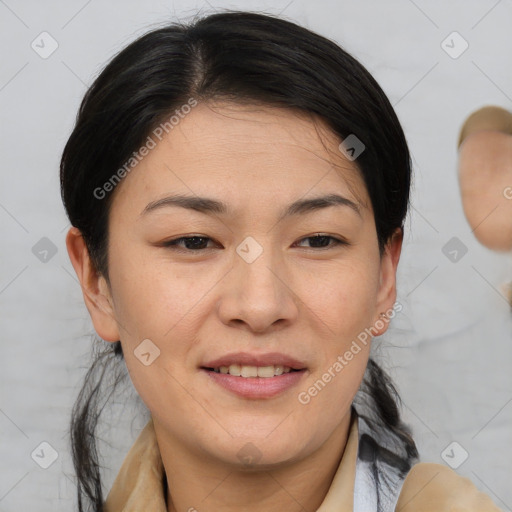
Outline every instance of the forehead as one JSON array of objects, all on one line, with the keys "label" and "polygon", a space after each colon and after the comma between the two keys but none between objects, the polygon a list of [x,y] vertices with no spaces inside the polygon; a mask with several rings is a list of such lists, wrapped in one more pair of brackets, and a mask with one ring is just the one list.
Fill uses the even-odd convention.
[{"label": "forehead", "polygon": [[338,148],[340,140],[320,119],[287,109],[266,106],[208,102],[198,104],[172,124],[168,124],[158,132],[160,140],[152,133],[155,145],[118,187],[130,204],[158,199],[172,192],[222,197],[225,202],[249,205],[261,198],[277,198],[283,196],[293,201],[299,197],[337,191],[360,205],[362,210],[369,208],[369,201],[364,183],[357,165],[346,159]]}]

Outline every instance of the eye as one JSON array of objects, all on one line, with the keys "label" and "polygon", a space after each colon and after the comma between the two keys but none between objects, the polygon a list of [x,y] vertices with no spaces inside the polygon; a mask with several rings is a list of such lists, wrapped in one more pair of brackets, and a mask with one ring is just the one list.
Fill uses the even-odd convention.
[{"label": "eye", "polygon": [[[179,251],[184,252],[199,252],[212,247],[207,247],[209,241],[213,241],[211,238],[199,235],[194,235],[196,236],[181,237],[164,242],[161,246],[175,248]],[[323,250],[342,245],[350,245],[347,241],[325,234],[320,233],[315,235],[301,239],[300,242],[308,240],[313,243],[310,248]]]},{"label": "eye", "polygon": [[199,235],[195,235],[197,236],[182,237],[172,240],[167,241],[162,244],[165,247],[175,247],[183,252],[196,252],[209,248],[205,246],[211,239],[207,237]]},{"label": "eye", "polygon": [[[343,245],[350,245],[347,241],[325,234],[320,233],[313,236],[303,238],[300,242],[307,240],[313,241],[313,248],[318,249],[327,249],[332,248],[336,246]],[[334,244],[328,244],[331,240]]]}]

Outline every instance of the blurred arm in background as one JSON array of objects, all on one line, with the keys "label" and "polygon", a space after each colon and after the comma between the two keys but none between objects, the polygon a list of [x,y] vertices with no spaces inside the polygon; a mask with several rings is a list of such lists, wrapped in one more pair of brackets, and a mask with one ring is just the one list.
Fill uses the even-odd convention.
[{"label": "blurred arm in background", "polygon": [[496,106],[486,106],[472,113],[464,122],[460,132],[458,144],[459,158],[458,174],[464,213],[478,241],[487,248],[498,251],[512,251],[512,112]]},{"label": "blurred arm in background", "polygon": [[[502,252],[512,250],[512,112],[496,106],[486,106],[475,111],[464,122],[460,132],[458,144],[459,157],[458,174],[463,208],[466,218],[478,241],[489,249]],[[506,295],[512,310],[512,280],[501,285],[502,292]]]}]

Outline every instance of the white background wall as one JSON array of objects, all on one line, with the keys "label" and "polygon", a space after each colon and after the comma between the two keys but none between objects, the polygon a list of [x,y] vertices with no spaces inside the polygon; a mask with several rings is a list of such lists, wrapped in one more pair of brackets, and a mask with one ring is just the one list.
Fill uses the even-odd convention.
[{"label": "white background wall", "polygon": [[[198,0],[60,1],[0,0],[0,157],[0,334],[0,512],[76,510],[67,428],[72,405],[87,367],[93,331],[63,242],[68,225],[59,196],[58,162],[85,89],[112,55],[140,34],[168,20],[226,7],[279,13],[339,42],[372,72],[390,98],[403,125],[414,157],[415,175],[411,209],[399,271],[398,298],[404,307],[383,339],[382,358],[397,382],[404,401],[404,415],[413,427],[423,460],[445,464],[441,454],[452,441],[459,443],[453,454],[458,459],[465,449],[470,456],[456,471],[470,478],[505,510],[512,510],[512,314],[500,286],[512,278],[511,254],[491,252],[478,244],[463,216],[456,170],[456,143],[460,124],[471,111],[487,103],[512,109],[512,0],[416,0],[362,1],[350,0],[202,1]],[[130,382],[127,395],[122,396],[103,435],[107,491],[125,454],[146,420],[144,407],[136,403]],[[58,452],[58,458],[46,471],[35,463],[30,454],[45,440]],[[455,60],[441,48],[441,42],[455,30],[469,43],[469,48]],[[45,30],[59,43],[56,51],[44,60],[31,47],[31,42]],[[51,240],[58,252],[44,264],[32,253],[33,246],[44,236]],[[467,253],[454,264],[441,250],[453,236],[467,247]]]}]

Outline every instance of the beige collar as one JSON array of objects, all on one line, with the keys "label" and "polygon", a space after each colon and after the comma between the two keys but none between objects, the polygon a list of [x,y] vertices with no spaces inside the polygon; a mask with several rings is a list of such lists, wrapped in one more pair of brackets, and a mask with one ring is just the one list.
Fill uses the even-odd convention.
[{"label": "beige collar", "polygon": [[[127,454],[105,503],[105,512],[167,512],[164,490],[164,468],[156,438],[152,419],[150,419]],[[488,496],[478,490],[469,479],[461,477],[454,471],[443,465],[427,463],[415,464],[404,481],[395,511],[406,512],[446,512],[453,510],[472,512],[501,512]],[[357,415],[353,414],[349,435],[343,456],[325,498],[317,512],[353,512],[353,507],[356,466],[359,440]]]},{"label": "beige collar", "polygon": [[[143,510],[150,512],[167,512],[164,491],[164,468],[156,438],[152,419],[150,419],[138,437],[128,453],[117,476],[105,503],[105,512],[139,512]],[[342,459],[326,496],[317,512],[353,512],[353,502],[356,462],[358,446],[358,429],[357,416],[353,415],[346,447]]]}]

